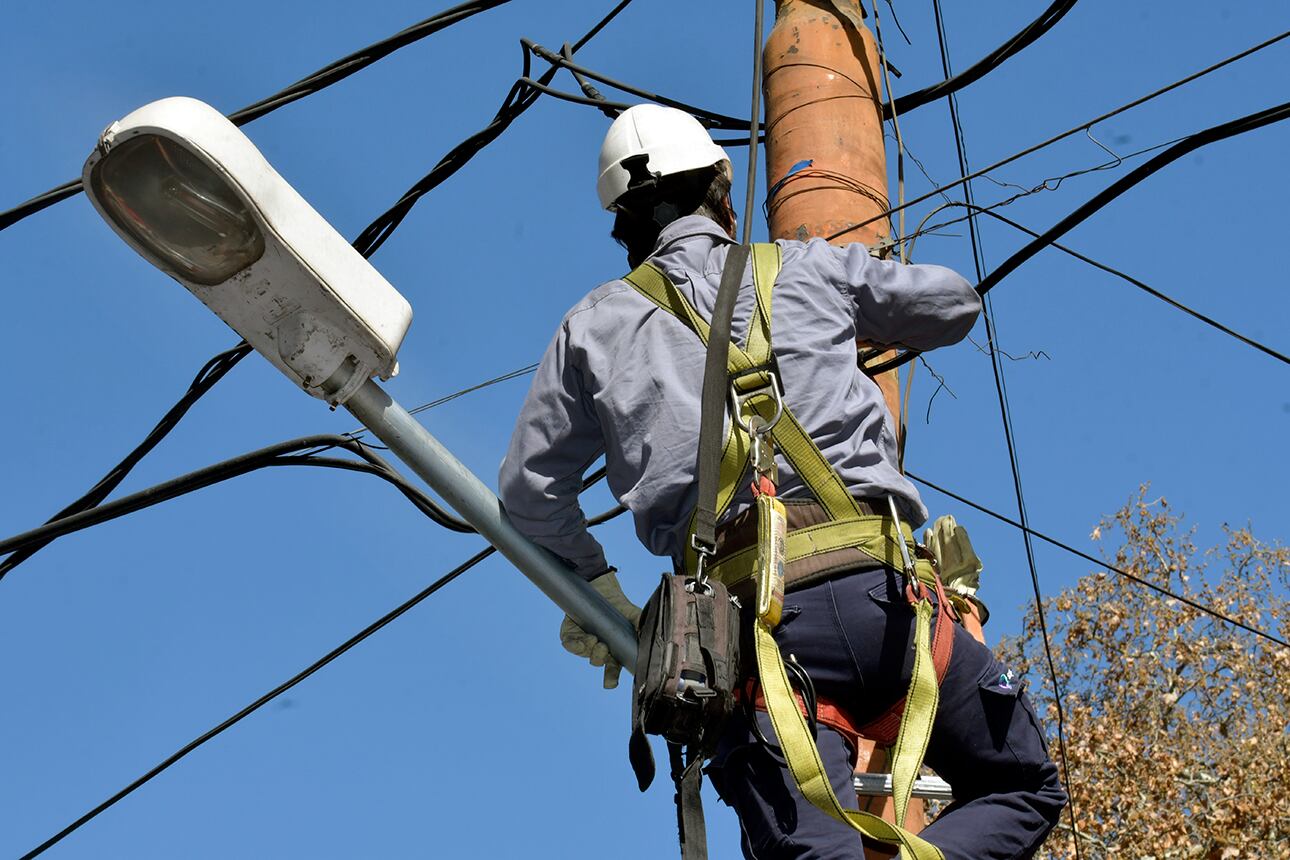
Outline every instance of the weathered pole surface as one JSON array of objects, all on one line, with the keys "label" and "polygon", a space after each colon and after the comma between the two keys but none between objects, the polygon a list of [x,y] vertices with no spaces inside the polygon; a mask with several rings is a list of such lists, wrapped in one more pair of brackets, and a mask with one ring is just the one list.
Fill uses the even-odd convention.
[{"label": "weathered pole surface", "polygon": [[[873,36],[863,22],[863,13],[856,0],[777,0],[777,20],[764,49],[765,128],[769,231],[772,238],[806,239],[831,236],[843,229],[881,215],[889,209],[878,54]],[[838,244],[860,241],[871,247],[892,234],[888,219],[881,218],[836,240]],[[891,413],[893,429],[899,429],[900,404],[897,374],[893,370],[877,380]],[[858,752],[857,773],[886,771],[886,755],[869,743]],[[861,806],[894,822],[892,798],[861,797]],[[913,832],[923,829],[924,807],[921,800],[912,800],[904,824]],[[866,849],[867,858],[894,857],[894,852]]]},{"label": "weathered pole surface", "polygon": [[[862,24],[863,14],[856,0],[777,0],[777,20],[764,48],[764,80],[766,108],[766,160],[770,237],[804,240],[829,236],[860,222],[876,220],[835,240],[835,245],[860,241],[872,247],[892,235],[888,219],[879,217],[889,209],[878,56],[872,32]],[[878,378],[896,430],[900,414],[897,372],[891,371]]]}]

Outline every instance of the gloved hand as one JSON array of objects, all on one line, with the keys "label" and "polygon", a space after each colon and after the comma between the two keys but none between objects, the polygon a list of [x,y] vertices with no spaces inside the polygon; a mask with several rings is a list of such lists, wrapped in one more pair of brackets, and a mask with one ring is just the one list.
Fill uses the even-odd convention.
[{"label": "gloved hand", "polygon": [[[587,657],[593,666],[604,667],[603,685],[605,689],[617,688],[621,666],[612,656],[607,645],[592,634],[586,631],[566,614],[560,628],[560,641],[565,649],[580,657]],[[611,606],[622,614],[635,626],[638,622],[642,610],[631,602],[622,591],[615,572],[611,571],[598,577],[589,584],[608,601]]]},{"label": "gloved hand", "polygon": [[958,525],[953,515],[945,515],[938,518],[931,529],[924,532],[924,543],[937,558],[941,580],[947,590],[968,600],[979,607],[982,623],[988,618],[988,610],[977,596],[983,565],[972,546],[966,528]]}]

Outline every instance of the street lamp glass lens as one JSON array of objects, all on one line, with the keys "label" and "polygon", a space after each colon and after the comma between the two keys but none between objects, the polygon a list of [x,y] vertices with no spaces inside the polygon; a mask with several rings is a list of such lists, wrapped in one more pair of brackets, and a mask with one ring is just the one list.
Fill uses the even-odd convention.
[{"label": "street lamp glass lens", "polygon": [[139,135],[116,146],[94,166],[91,177],[94,192],[116,223],[179,277],[208,286],[221,283],[261,258],[265,249],[264,236],[243,200],[214,170],[180,144],[157,135]]}]

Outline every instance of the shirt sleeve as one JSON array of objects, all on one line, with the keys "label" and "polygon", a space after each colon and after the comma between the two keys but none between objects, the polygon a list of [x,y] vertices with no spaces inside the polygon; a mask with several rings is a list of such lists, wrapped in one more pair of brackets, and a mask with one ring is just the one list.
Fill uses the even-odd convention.
[{"label": "shirt sleeve", "polygon": [[550,344],[538,368],[519,417],[499,473],[499,493],[509,518],[521,532],[565,561],[580,576],[589,581],[609,569],[602,548],[588,530],[578,499],[585,471],[604,451],[602,432],[581,373],[573,361],[567,320]]},{"label": "shirt sleeve", "polygon": [[827,246],[838,271],[837,288],[851,305],[858,338],[883,345],[907,347],[924,351],[959,342],[970,332],[981,309],[981,299],[969,282],[952,270],[938,265],[908,264],[872,258],[863,244],[854,243],[842,247]]}]

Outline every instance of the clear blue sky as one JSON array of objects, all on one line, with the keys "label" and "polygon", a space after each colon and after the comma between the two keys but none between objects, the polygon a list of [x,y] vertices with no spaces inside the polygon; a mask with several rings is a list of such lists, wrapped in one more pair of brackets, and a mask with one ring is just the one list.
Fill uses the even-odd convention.
[{"label": "clear blue sky", "polygon": [[[82,829],[51,857],[425,856],[657,858],[675,853],[671,792],[665,780],[640,797],[626,760],[628,692],[599,690],[599,674],[559,649],[559,611],[506,563],[493,559]],[[439,531],[379,480],[333,471],[271,469],[57,541],[0,584],[0,856],[23,853],[196,735],[288,676],[477,550],[480,541]],[[1004,363],[1033,525],[1094,552],[1088,532],[1146,481],[1191,517],[1205,543],[1227,522],[1286,537],[1287,368],[1081,263],[1048,250],[992,292],[1003,348],[1040,359]],[[79,495],[143,436],[207,358],[238,340],[204,307],[125,247],[79,196],[0,233],[0,334],[8,359],[0,481],[0,535],[27,530]],[[626,265],[594,196],[595,157],[607,120],[591,109],[544,99],[471,164],[423,201],[373,261],[416,309],[391,394],[410,407],[536,361],[566,308]],[[167,95],[192,95],[230,112],[436,11],[436,3],[182,4],[128,0],[119,3],[9,4],[0,41],[0,208],[78,175],[100,129],[136,107]],[[353,237],[457,142],[486,124],[519,71],[521,35],[553,47],[575,38],[612,4],[515,2],[407,48],[342,83],[245,128],[268,158],[345,236]],[[1196,152],[1148,180],[1067,236],[1066,242],[1285,352],[1290,315],[1283,255],[1290,126],[1276,126]],[[1045,38],[961,95],[969,158],[981,167],[1286,29],[1281,3],[1130,4],[1085,0]],[[595,69],[725,113],[746,114],[752,22],[746,4],[637,1],[579,56]],[[921,367],[915,381],[908,467],[999,511],[1015,505],[988,358],[968,343],[929,356],[956,396],[938,395]],[[236,368],[126,482],[124,493],[283,438],[354,428],[253,356]],[[1281,102],[1290,45],[1282,44],[1093,130],[1100,142],[1124,154]],[[491,485],[527,382],[519,379],[424,414],[430,429]],[[928,491],[932,514],[954,512],[970,529],[986,566],[982,593],[994,610],[989,638],[1016,632],[1031,589],[1018,534]],[[947,6],[951,56],[963,69],[1036,16],[1046,2],[991,2]],[[942,78],[929,3],[896,3],[912,47],[886,28],[898,95]],[[937,181],[958,175],[944,101],[903,118],[904,140]],[[997,180],[1027,186],[1107,158],[1089,139],[1078,137],[998,171]],[[1110,169],[1013,204],[1004,214],[1037,229],[1050,225],[1120,173]],[[660,569],[621,520],[600,531],[631,595],[643,600]],[[965,229],[918,242],[916,258],[972,270]],[[1092,565],[1039,545],[1039,578],[1051,594]],[[738,857],[734,818],[709,797],[712,857]],[[1009,227],[983,223],[985,260],[995,266],[1023,242]],[[975,187],[982,204],[1011,193],[984,180]],[[909,194],[931,187],[910,164]],[[587,509],[612,505],[601,490]]]}]

